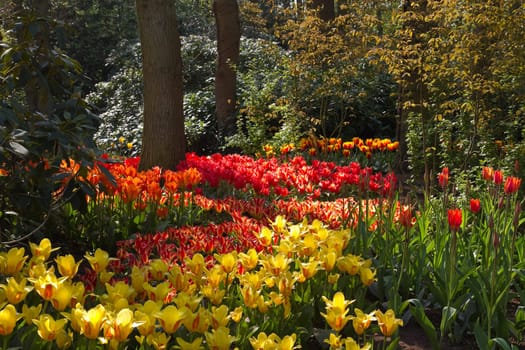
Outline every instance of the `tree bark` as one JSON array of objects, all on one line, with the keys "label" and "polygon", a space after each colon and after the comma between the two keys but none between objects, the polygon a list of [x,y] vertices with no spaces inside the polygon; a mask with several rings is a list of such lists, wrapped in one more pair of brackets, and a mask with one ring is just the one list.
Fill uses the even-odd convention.
[{"label": "tree bark", "polygon": [[[41,69],[49,58],[50,54],[50,35],[48,19],[50,6],[49,0],[38,0],[33,2],[33,10],[35,14],[40,20],[38,21],[39,31],[35,33],[33,38],[36,46],[35,55],[36,55],[35,59],[38,64],[38,68]],[[47,115],[51,115],[53,106],[52,95],[48,88],[41,86],[37,77],[33,77],[25,87],[26,102],[30,111],[37,112]]]},{"label": "tree bark", "polygon": [[136,0],[138,22],[142,53],[144,88],[144,122],[142,150],[140,169],[148,169],[154,166],[159,166],[165,169],[174,169],[179,162],[185,158],[186,146],[184,128],[183,103],[183,81],[180,37],[178,31],[175,4],[174,0]]},{"label": "tree bark", "polygon": [[213,9],[216,21],[218,58],[216,70],[215,81],[216,112],[217,124],[222,137],[232,136],[236,130],[235,114],[236,108],[236,67],[239,62],[239,57],[241,30],[240,25],[238,4],[236,0],[214,0],[213,5]]}]

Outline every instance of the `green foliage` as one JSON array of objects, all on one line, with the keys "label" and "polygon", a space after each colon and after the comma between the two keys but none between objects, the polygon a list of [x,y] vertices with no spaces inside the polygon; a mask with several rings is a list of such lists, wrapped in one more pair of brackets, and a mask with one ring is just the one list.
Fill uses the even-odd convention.
[{"label": "green foliage", "polygon": [[123,40],[132,40],[137,38],[135,4],[134,0],[106,0],[102,1],[84,0],[60,0],[52,2],[51,15],[63,24],[64,34],[58,44],[71,56],[78,60],[84,69],[84,73],[90,79],[83,82],[90,91],[97,82],[105,80],[112,72],[105,63],[106,58],[119,44]]},{"label": "green foliage", "polygon": [[8,176],[0,176],[0,218],[2,229],[2,240],[18,238],[34,230],[42,228],[42,223],[49,219],[55,209],[75,196],[73,189],[79,190],[79,184],[69,183],[68,189],[60,195],[53,194],[67,177],[59,171],[61,160],[72,158],[84,164],[90,164],[95,157],[93,135],[99,122],[97,117],[92,113],[78,91],[81,69],[78,63],[57,49],[42,44],[43,36],[47,35],[48,22],[29,13],[16,22],[12,35],[4,40],[0,49],[0,96],[2,101],[0,105],[0,164]]},{"label": "green foliage", "polygon": [[[127,156],[140,155],[141,148],[143,124],[142,77],[142,67],[140,45],[137,41],[123,40],[116,49],[111,52],[107,59],[106,65],[111,70],[115,72],[108,81],[100,82],[96,84],[94,92],[88,95],[88,100],[99,109],[102,122],[96,134],[96,139],[99,146],[107,152]],[[181,38],[185,92],[184,102],[185,130],[189,150],[199,152],[211,152],[216,151],[217,143],[215,135],[213,118],[214,114],[213,78],[214,74],[216,50],[214,41],[204,36],[191,35]]]},{"label": "green foliage", "polygon": [[446,165],[472,177],[473,172],[486,162],[498,165],[505,157],[505,163],[510,164],[519,159],[519,150],[523,141],[522,123],[525,94],[523,79],[525,60],[522,50],[517,49],[524,34],[521,24],[525,16],[525,10],[511,2],[495,3],[480,1],[469,2],[451,1],[445,4],[413,1],[406,8],[395,10],[393,24],[382,38],[382,49],[378,50],[399,86],[400,117],[408,123],[407,143],[410,167],[415,178],[424,176],[426,182],[432,181],[439,168]]},{"label": "green foliage", "polygon": [[[143,122],[142,86],[143,88],[141,65],[140,46],[139,42],[121,41],[118,46],[107,58],[107,66],[112,67],[119,67],[108,82],[100,82],[95,85],[95,91],[87,96],[88,101],[98,108],[100,112],[101,124],[95,136],[98,146],[108,152],[129,156],[135,156],[139,154],[141,149]],[[128,148],[127,143],[132,143],[132,147]]]},{"label": "green foliage", "polygon": [[290,99],[303,110],[309,123],[308,127],[316,134],[326,137],[392,137],[394,133],[395,104],[391,96],[391,92],[394,86],[389,76],[383,73],[383,67],[370,60],[366,55],[369,49],[375,45],[377,32],[382,28],[376,14],[382,12],[385,5],[367,1],[359,4],[346,4],[333,21],[321,20],[314,11],[306,11],[303,15],[288,21],[285,25],[279,28],[279,36],[292,50],[290,65],[291,80],[294,87]]},{"label": "green foliage", "polygon": [[207,36],[210,38],[215,38],[215,22],[212,10],[212,1],[208,0],[176,0],[177,6],[177,16],[180,36],[189,36],[193,35],[202,36]]},{"label": "green foliage", "polygon": [[227,143],[228,146],[238,148],[249,155],[259,153],[265,144],[271,144],[277,147],[289,143],[297,142],[305,134],[304,115],[287,99],[291,91],[287,53],[276,45],[260,39],[250,39],[244,38],[241,42],[241,60],[238,68],[239,112],[237,120],[237,134],[230,138]]}]

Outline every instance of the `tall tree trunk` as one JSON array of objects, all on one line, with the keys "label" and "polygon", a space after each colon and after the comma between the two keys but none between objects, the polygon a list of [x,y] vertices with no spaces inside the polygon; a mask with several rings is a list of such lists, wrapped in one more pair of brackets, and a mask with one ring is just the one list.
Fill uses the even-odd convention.
[{"label": "tall tree trunk", "polygon": [[322,20],[326,21],[333,20],[335,17],[335,9],[334,0],[313,0],[313,7],[319,11],[318,15]]},{"label": "tall tree trunk", "polygon": [[174,169],[179,162],[184,159],[186,146],[184,128],[183,103],[183,84],[181,50],[180,36],[178,31],[175,4],[174,0],[136,0],[137,14],[142,53],[144,88],[144,122],[142,150],[140,169],[147,169],[153,166],[159,166],[165,169]]},{"label": "tall tree trunk", "polygon": [[[50,36],[48,19],[50,6],[49,0],[38,0],[33,2],[32,7],[35,15],[39,18],[38,22],[38,32],[35,33],[33,38],[36,47],[35,54],[36,55],[35,59],[39,67],[43,67],[49,58],[50,54]],[[42,86],[39,83],[38,77],[33,77],[25,87],[26,102],[27,102],[29,110],[33,112],[39,112],[45,115],[51,115],[53,102],[51,93],[49,89]]]},{"label": "tall tree trunk", "polygon": [[236,0],[214,0],[213,5],[213,9],[216,21],[218,58],[216,70],[215,81],[216,113],[217,123],[222,137],[232,136],[236,130],[235,114],[236,108],[236,67],[239,61],[240,40],[241,34],[238,5]]}]

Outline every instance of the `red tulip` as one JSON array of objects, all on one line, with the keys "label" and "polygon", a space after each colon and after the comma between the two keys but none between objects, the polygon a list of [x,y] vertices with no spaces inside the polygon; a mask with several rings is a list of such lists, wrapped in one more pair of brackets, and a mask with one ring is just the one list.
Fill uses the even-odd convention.
[{"label": "red tulip", "polygon": [[497,185],[501,184],[503,181],[503,171],[499,170],[495,170],[494,173],[494,183]]},{"label": "red tulip", "polygon": [[470,210],[474,213],[478,213],[480,210],[481,209],[480,204],[480,200],[478,199],[470,199]]},{"label": "red tulip", "polygon": [[510,176],[508,178],[507,176],[504,186],[504,191],[506,194],[510,194],[514,193],[518,191],[521,184],[521,179],[516,177]]},{"label": "red tulip", "polygon": [[448,218],[449,226],[451,231],[458,231],[461,225],[462,221],[462,210],[460,209],[449,209],[448,212]]},{"label": "red tulip", "polygon": [[482,176],[484,180],[488,181],[492,181],[493,179],[494,174],[494,170],[492,168],[488,167],[483,167],[482,172]]},{"label": "red tulip", "polygon": [[412,208],[409,206],[403,206],[400,211],[399,217],[399,221],[402,226],[406,228],[410,228],[415,225],[416,220],[414,216],[413,218],[412,212]]},{"label": "red tulip", "polygon": [[449,171],[448,167],[444,167],[442,170],[442,172],[438,174],[438,182],[440,186],[440,187],[444,188],[448,185],[449,179]]}]

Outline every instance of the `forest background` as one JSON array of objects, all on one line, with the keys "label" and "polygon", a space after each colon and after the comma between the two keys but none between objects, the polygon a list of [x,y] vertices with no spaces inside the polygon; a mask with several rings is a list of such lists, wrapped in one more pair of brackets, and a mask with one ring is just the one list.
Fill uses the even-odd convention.
[{"label": "forest background", "polygon": [[[407,183],[414,183],[427,194],[441,168],[447,166],[459,183],[466,182],[488,164],[523,177],[520,160],[524,159],[525,65],[524,32],[525,7],[522,1],[320,1],[231,1],[239,11],[217,11],[226,1],[181,1],[154,1],[150,7],[152,15],[164,15],[163,6],[171,6],[176,14],[181,46],[183,86],[182,109],[185,136],[179,152],[193,151],[199,154],[234,151],[250,154],[261,153],[265,144],[277,149],[306,137],[317,138],[387,137],[401,142],[397,159],[388,163],[369,164],[380,170],[396,170]],[[149,153],[175,152],[154,135],[144,136],[143,74],[136,5],[134,1],[40,1],[1,2],[1,104],[0,115],[2,144],[0,160],[8,170],[20,167],[19,158],[39,161],[42,156],[57,164],[66,156],[89,161],[96,157],[96,150],[133,157],[141,154],[143,140],[150,139]],[[216,44],[220,18],[229,21],[233,14],[240,23],[240,33],[222,33],[227,37],[240,34],[238,56],[234,65],[228,56],[224,63],[234,78],[234,94],[220,107],[217,91],[222,91],[217,71],[221,48]],[[44,179],[50,176],[49,169],[36,168],[3,185],[10,198],[5,201],[26,212],[42,213],[43,207],[26,209],[28,193],[50,203],[52,190]],[[151,117],[162,130],[162,117]],[[228,122],[218,117],[225,114]]]}]

